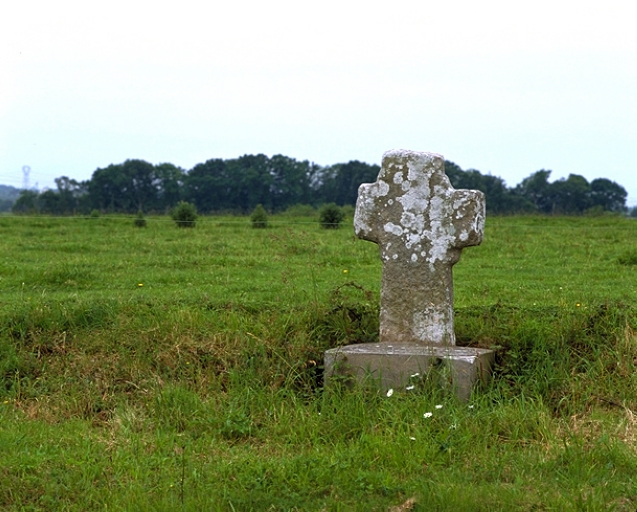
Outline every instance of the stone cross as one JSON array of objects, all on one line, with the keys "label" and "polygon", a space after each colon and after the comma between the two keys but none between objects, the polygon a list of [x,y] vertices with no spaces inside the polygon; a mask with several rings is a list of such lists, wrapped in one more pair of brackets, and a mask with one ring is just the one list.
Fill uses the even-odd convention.
[{"label": "stone cross", "polygon": [[485,213],[485,199],[482,192],[474,190],[455,190],[444,172],[444,160],[441,155],[403,150],[390,150],[383,155],[382,166],[376,182],[360,185],[354,221],[355,231],[358,237],[378,244],[383,267],[380,306],[380,342],[413,342],[421,344],[456,345],[453,321],[453,290],[452,267],[459,260],[462,248],[480,244],[483,237]]}]

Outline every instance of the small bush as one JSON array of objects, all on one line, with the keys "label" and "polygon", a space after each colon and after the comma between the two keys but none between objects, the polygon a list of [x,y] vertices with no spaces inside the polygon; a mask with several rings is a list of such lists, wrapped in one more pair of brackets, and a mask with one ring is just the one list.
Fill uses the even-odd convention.
[{"label": "small bush", "polygon": [[137,214],[136,218],[134,220],[134,226],[142,228],[142,227],[146,227],[147,224],[142,211],[140,210]]},{"label": "small bush", "polygon": [[96,209],[93,209],[90,213],[90,218],[99,218],[100,216],[100,211]]},{"label": "small bush", "polygon": [[327,229],[338,229],[345,216],[342,208],[333,203],[329,203],[324,205],[320,210],[319,215],[319,222],[322,228]]},{"label": "small bush", "polygon": [[266,228],[268,224],[268,217],[266,212],[264,208],[260,203],[255,208],[251,215],[252,228]]},{"label": "small bush", "polygon": [[198,216],[194,205],[190,203],[184,201],[180,201],[177,205],[171,212],[171,218],[174,220],[178,227],[195,227],[196,220]]}]

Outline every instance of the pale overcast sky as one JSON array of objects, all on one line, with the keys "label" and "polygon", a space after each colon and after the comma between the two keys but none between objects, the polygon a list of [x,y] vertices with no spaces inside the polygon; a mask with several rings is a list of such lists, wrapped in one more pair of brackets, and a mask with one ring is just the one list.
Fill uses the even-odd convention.
[{"label": "pale overcast sky", "polygon": [[31,166],[30,183],[53,187],[53,178],[64,175],[80,180],[89,179],[94,169],[137,157],[153,163],[170,162],[187,169],[210,158],[232,158],[247,154],[281,154],[325,165],[355,160],[378,164],[384,151],[395,148],[437,152],[461,166],[502,177],[511,187],[539,169],[552,169],[551,180],[579,173],[590,181],[601,176],[617,182],[629,191],[628,204],[637,206],[637,9],[633,1],[415,1],[369,2],[341,0],[316,2],[286,1],[127,1],[22,0],[4,4],[0,29],[0,183],[22,186],[22,166]]}]

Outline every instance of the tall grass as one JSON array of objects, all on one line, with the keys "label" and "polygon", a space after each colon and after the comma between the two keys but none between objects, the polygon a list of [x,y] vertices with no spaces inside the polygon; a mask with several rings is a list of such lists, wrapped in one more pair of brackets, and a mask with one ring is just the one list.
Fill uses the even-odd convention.
[{"label": "tall grass", "polygon": [[626,255],[636,252],[637,224],[624,218],[489,218],[482,246],[465,250],[455,270],[456,330],[459,344],[494,348],[498,357],[492,383],[463,405],[424,379],[415,381],[414,390],[398,390],[390,397],[367,391],[325,390],[322,385],[322,354],[328,347],[377,340],[380,266],[376,245],[354,239],[352,229],[321,230],[315,218],[269,217],[267,230],[252,230],[249,218],[203,217],[192,230],[178,230],[169,218],[147,217],[147,229],[136,229],[129,218],[76,219],[0,217],[0,467],[0,510],[391,510],[559,510],[634,510],[637,505],[635,436],[637,432],[637,331],[635,269]]}]

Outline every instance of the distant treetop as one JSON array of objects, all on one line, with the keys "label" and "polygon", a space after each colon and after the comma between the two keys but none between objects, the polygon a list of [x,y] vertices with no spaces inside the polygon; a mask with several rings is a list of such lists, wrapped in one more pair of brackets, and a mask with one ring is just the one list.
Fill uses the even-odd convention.
[{"label": "distant treetop", "polygon": [[[211,159],[196,165],[188,171],[169,163],[153,164],[135,159],[96,169],[89,180],[80,182],[64,176],[55,179],[57,190],[47,190],[43,192],[23,191],[18,198],[9,200],[15,213],[35,212],[61,215],[97,211],[130,213],[147,212],[167,213],[181,201],[193,204],[200,213],[222,212],[247,214],[261,204],[265,210],[272,212],[282,211],[294,205],[304,204],[316,207],[329,203],[340,206],[355,205],[359,184],[376,181],[380,166],[355,160],[322,167],[306,160],[301,161],[282,155],[269,156],[258,154],[229,159]],[[577,214],[590,211],[626,212],[627,191],[620,185],[605,178],[598,178],[589,183],[583,176],[572,174],[567,178],[549,182],[551,171],[542,169],[532,174],[515,187],[509,189],[503,179],[474,169],[464,170],[450,160],[445,165],[446,174],[455,188],[477,189],[485,193],[488,212],[498,214],[527,212]],[[2,204],[4,186],[0,186],[0,211]]]}]

